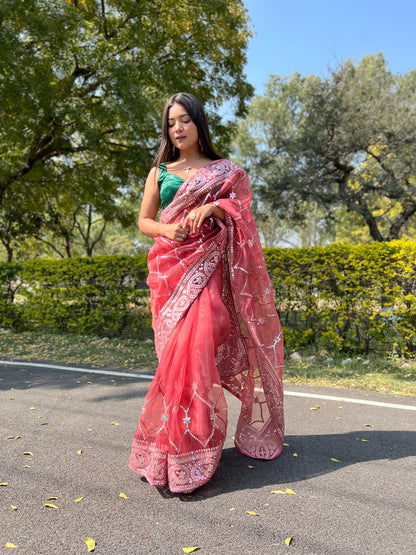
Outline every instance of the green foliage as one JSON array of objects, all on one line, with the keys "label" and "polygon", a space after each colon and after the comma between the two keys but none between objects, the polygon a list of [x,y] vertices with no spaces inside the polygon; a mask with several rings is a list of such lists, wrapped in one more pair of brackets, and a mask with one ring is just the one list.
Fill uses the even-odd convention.
[{"label": "green foliage", "polygon": [[253,87],[246,82],[243,70],[250,36],[247,13],[241,0],[184,0],[180,2],[169,0],[138,1],[134,0],[24,0],[1,0],[0,12],[0,221],[14,223],[0,226],[0,238],[10,259],[18,238],[34,237],[49,244],[60,243],[58,250],[68,257],[73,255],[74,219],[84,228],[90,209],[106,221],[132,221],[132,212],[125,209],[119,200],[136,196],[152,163],[159,141],[161,112],[167,98],[179,90],[194,93],[207,107],[217,148],[226,154],[232,126],[217,117],[219,107],[226,102],[236,114],[244,114],[246,100],[252,95]]},{"label": "green foliage", "polygon": [[[286,347],[290,350],[316,345],[329,351],[357,352],[398,353],[408,356],[416,354],[416,242],[397,242],[355,246],[339,245],[297,249],[265,249],[265,257],[275,291],[275,301],[285,334]],[[112,336],[145,334],[150,332],[149,292],[141,288],[147,276],[146,254],[138,257],[120,256],[104,256],[55,260],[40,260],[19,264],[0,264],[0,326],[21,330],[37,329]]]},{"label": "green foliage", "polygon": [[416,101],[416,71],[411,71],[405,75],[391,74],[382,55],[365,56],[359,63],[348,60],[329,72],[328,77],[294,75],[283,77],[272,75],[264,95],[253,99],[246,119],[240,124],[236,139],[237,152],[249,170],[253,185],[266,205],[271,204],[281,218],[296,223],[308,220],[308,213],[302,210],[305,201],[313,201],[335,219],[340,206],[354,214],[375,241],[389,241],[401,238],[408,222],[416,219],[416,113],[414,109]]},{"label": "green foliage", "polygon": [[0,319],[1,325],[17,330],[38,329],[57,331],[68,331],[83,334],[111,335],[132,334],[139,335],[148,330],[150,324],[149,295],[147,290],[143,289],[147,274],[147,256],[140,257],[102,256],[91,258],[76,258],[60,260],[41,260],[31,261],[24,264],[8,264],[0,265],[0,277],[3,285],[1,289]]},{"label": "green foliage", "polygon": [[286,336],[286,343],[291,350],[311,344],[325,346],[330,350],[353,352],[375,352],[395,351],[405,354],[416,353],[416,242],[397,242],[355,246],[332,245],[325,248],[299,249],[270,249],[265,251],[267,264],[274,284],[276,304]]}]

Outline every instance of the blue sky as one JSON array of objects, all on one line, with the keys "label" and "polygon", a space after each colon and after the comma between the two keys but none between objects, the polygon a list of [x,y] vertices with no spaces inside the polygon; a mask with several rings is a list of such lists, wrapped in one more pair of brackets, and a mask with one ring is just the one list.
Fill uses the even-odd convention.
[{"label": "blue sky", "polygon": [[334,67],[340,62],[351,57],[357,60],[368,54],[383,52],[391,71],[403,73],[416,68],[416,0],[351,0],[342,2],[334,0],[243,0],[249,12],[255,34],[249,46],[246,73],[248,81],[254,85],[258,95],[264,92],[264,84],[268,79],[270,74],[288,75],[297,71],[305,75],[311,74],[326,75],[328,66]]}]

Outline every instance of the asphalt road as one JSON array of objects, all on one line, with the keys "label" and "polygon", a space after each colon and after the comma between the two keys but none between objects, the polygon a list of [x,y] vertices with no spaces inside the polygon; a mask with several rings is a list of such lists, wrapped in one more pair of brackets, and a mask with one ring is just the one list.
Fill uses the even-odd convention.
[{"label": "asphalt road", "polygon": [[[0,483],[9,483],[0,487],[0,553],[73,555],[87,553],[86,537],[96,541],[95,554],[104,555],[181,554],[184,547],[200,547],[200,554],[254,554],[271,555],[283,553],[328,555],[351,554],[416,554],[416,411],[389,407],[386,402],[416,408],[416,398],[328,388],[288,387],[286,398],[286,448],[275,461],[265,462],[250,459],[236,452],[232,439],[238,412],[238,402],[229,396],[229,433],[218,469],[210,483],[190,495],[174,495],[151,487],[128,469],[130,446],[149,381],[142,379],[0,364]],[[294,396],[305,393],[314,396],[339,396],[346,401]],[[348,398],[380,402],[383,406],[349,403]],[[6,541],[18,545],[16,549],[5,548]],[[271,492],[289,489],[296,494]],[[288,537],[294,538],[289,546],[284,543]],[[55,505],[57,509],[45,507],[47,503]]]}]

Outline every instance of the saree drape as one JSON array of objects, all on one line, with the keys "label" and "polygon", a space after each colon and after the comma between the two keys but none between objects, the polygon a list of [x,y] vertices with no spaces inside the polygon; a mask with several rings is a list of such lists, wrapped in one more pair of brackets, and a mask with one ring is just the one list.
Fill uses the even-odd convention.
[{"label": "saree drape", "polygon": [[171,492],[190,492],[208,481],[218,465],[227,430],[227,407],[223,387],[241,400],[241,410],[235,435],[235,445],[240,452],[253,458],[270,459],[277,457],[283,448],[284,426],[282,374],[283,368],[283,335],[274,304],[273,289],[250,207],[251,197],[247,173],[229,160],[218,160],[210,163],[182,184],[170,205],[161,212],[161,223],[179,222],[190,212],[201,205],[214,202],[225,211],[226,223],[213,217],[206,219],[200,233],[189,236],[185,242],[176,242],[163,237],[157,237],[148,258],[151,305],[156,348],[159,364],[145,401],[133,442],[129,468],[145,477],[151,485],[160,487],[168,484]]}]

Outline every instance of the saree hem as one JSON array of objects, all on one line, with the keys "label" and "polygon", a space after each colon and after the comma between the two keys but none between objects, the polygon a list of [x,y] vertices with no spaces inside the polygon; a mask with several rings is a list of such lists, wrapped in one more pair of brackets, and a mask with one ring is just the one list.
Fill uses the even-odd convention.
[{"label": "saree hem", "polygon": [[157,487],[162,487],[168,484],[171,493],[188,493],[200,487],[209,481],[217,468],[221,455],[224,442],[217,446],[207,449],[192,451],[188,453],[170,454],[145,441],[134,439],[132,448],[129,469],[146,478],[150,485]]}]

